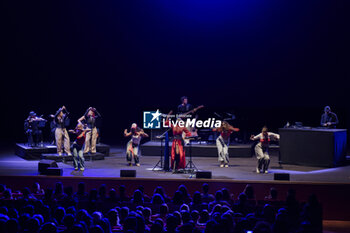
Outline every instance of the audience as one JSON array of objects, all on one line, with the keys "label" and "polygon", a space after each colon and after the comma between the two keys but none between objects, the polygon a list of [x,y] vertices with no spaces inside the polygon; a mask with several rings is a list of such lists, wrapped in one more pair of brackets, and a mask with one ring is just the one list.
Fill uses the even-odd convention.
[{"label": "audience", "polygon": [[313,232],[322,232],[322,207],[316,196],[312,194],[303,206],[296,198],[296,192],[292,189],[288,190],[286,201],[280,200],[276,203],[278,191],[274,188],[270,188],[270,194],[263,200],[256,200],[255,191],[252,185],[247,185],[243,191],[236,200],[226,187],[216,191],[215,197],[209,193],[209,184],[202,184],[203,192],[195,191],[191,197],[185,185],[180,185],[171,198],[165,195],[164,189],[160,186],[155,189],[152,198],[148,197],[144,192],[143,186],[139,186],[134,192],[132,198],[128,196],[124,185],[119,186],[119,196],[112,187],[107,195],[107,185],[102,185],[97,189],[92,189],[87,193],[83,182],[79,183],[75,195],[72,187],[64,187],[61,182],[56,182],[54,190],[50,189],[42,190],[39,183],[35,183],[32,187],[32,192],[25,186],[21,191],[12,193],[11,189],[5,185],[0,185],[0,232],[9,233],[107,233],[117,232],[138,233],[221,233],[245,233],[249,231],[256,233]]}]

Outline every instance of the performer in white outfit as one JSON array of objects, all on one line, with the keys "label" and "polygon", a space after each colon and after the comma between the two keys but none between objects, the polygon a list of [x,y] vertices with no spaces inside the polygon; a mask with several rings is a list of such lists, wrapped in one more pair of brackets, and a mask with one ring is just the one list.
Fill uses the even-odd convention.
[{"label": "performer in white outfit", "polygon": [[270,132],[268,132],[268,127],[264,126],[261,133],[255,136],[251,135],[250,139],[253,140],[259,140],[259,141],[255,147],[255,153],[257,157],[258,161],[256,170],[257,174],[261,172],[261,168],[262,170],[263,173],[268,173],[268,169],[270,161],[268,150],[270,142],[270,141],[275,140],[279,140],[281,135]]},{"label": "performer in white outfit", "polygon": [[89,107],[83,116],[79,119],[78,118],[78,123],[85,125],[87,127],[88,131],[86,131],[86,137],[85,141],[84,154],[91,152],[92,154],[96,153],[96,149],[97,139],[99,135],[97,127],[99,120],[100,122],[101,117],[100,113],[93,107]]},{"label": "performer in white outfit", "polygon": [[69,114],[65,106],[62,106],[56,113],[54,117],[55,121],[56,128],[55,131],[55,137],[57,149],[58,156],[62,156],[63,150],[62,145],[62,141],[64,148],[64,152],[66,152],[68,156],[72,156],[70,149],[70,139],[66,127],[69,126],[69,121],[68,114]]},{"label": "performer in white outfit", "polygon": [[228,123],[227,121],[223,121],[221,127],[219,128],[215,128],[212,130],[220,133],[220,134],[216,140],[216,142],[218,150],[218,160],[220,163],[220,167],[229,167],[229,157],[228,148],[230,136],[233,132],[235,132],[239,131],[239,128],[235,128]]}]

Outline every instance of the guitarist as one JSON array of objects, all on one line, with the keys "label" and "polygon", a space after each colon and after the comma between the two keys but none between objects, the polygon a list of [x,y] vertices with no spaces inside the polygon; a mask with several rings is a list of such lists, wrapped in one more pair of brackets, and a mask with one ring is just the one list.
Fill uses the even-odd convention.
[{"label": "guitarist", "polygon": [[188,98],[187,96],[183,96],[182,98],[181,96],[181,103],[178,107],[177,115],[178,114],[183,114],[187,112],[189,112],[195,108],[190,104],[188,102]]},{"label": "guitarist", "polygon": [[[182,118],[185,122],[188,118],[198,118],[198,115],[193,116],[192,114],[193,114],[198,110],[204,107],[203,105],[199,106],[196,108],[195,108],[190,104],[188,102],[188,97],[184,96],[180,98],[182,103],[178,106],[178,117]],[[187,128],[191,135],[190,136],[194,137],[198,137],[197,129],[194,127],[187,127]],[[189,139],[185,139],[185,133],[183,133],[183,137],[184,143],[185,145],[189,144]]]}]

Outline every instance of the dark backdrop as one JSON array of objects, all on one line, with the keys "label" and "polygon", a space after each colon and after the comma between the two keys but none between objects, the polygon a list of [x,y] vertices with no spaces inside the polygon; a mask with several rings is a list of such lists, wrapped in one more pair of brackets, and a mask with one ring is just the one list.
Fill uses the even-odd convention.
[{"label": "dark backdrop", "polygon": [[284,125],[286,121],[302,121],[305,125],[318,126],[324,105],[330,105],[339,116],[341,127],[349,127],[349,109],[346,80],[349,76],[349,58],[348,51],[349,31],[346,1],[176,1],[112,1],[106,2],[72,1],[65,3],[60,1],[24,2],[6,0],[2,3],[1,54],[3,59],[1,71],[1,140],[10,142],[24,140],[23,121],[31,110],[47,115],[56,111],[61,105],[65,105],[71,113],[73,122],[82,115],[87,107],[95,106],[103,116],[102,136],[107,143],[119,143],[124,129],[133,122],[142,123],[142,111],[160,109],[165,112],[177,106],[182,95],[187,95],[193,105],[203,104],[207,107],[199,113],[203,116],[212,116],[213,111],[233,111],[237,117],[235,124],[248,134],[259,131],[262,125],[266,124],[274,130]]}]

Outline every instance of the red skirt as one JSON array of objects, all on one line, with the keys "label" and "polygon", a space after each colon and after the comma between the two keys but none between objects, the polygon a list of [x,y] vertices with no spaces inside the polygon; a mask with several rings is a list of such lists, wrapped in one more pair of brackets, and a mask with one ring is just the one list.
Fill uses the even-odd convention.
[{"label": "red skirt", "polygon": [[178,144],[179,152],[179,161],[178,168],[180,168],[184,169],[186,165],[185,153],[184,148],[182,144],[182,140],[180,139],[173,139],[172,143],[171,158],[171,168],[174,169],[174,165],[176,152],[176,144]]}]

